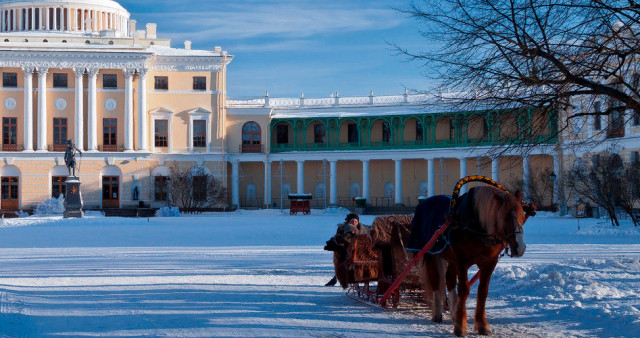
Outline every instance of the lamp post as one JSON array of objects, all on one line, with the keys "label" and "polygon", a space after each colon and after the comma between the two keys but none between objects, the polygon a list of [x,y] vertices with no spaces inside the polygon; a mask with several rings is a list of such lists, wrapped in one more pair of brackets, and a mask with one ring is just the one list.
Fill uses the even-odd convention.
[{"label": "lamp post", "polygon": [[549,174],[549,179],[552,183],[552,187],[551,198],[552,205],[555,204],[555,197],[556,199],[555,193],[556,187],[555,183],[557,179],[557,174],[556,176],[555,172],[551,172],[550,176]]}]

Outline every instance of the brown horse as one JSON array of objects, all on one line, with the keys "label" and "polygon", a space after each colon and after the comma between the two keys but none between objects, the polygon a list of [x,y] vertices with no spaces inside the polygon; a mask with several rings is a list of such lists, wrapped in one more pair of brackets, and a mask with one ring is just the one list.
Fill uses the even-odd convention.
[{"label": "brown horse", "polygon": [[[446,272],[446,282],[449,295],[448,299],[454,325],[454,333],[458,336],[465,336],[467,330],[466,301],[469,294],[468,269],[473,265],[477,265],[479,270],[479,284],[474,324],[474,330],[481,335],[491,335],[485,312],[485,306],[491,276],[503,250],[508,247],[511,257],[520,257],[525,253],[526,247],[524,240],[523,225],[526,220],[522,202],[522,193],[519,191],[512,195],[493,187],[474,187],[466,194],[459,198],[457,208],[453,212],[454,221],[449,236],[450,243],[441,253],[425,256],[427,275],[434,292],[434,297],[432,319],[437,322],[442,321],[442,309],[439,289],[444,273],[442,259],[449,263]],[[435,208],[428,200],[417,208],[416,213]],[[457,296],[454,288],[457,284]]]}]

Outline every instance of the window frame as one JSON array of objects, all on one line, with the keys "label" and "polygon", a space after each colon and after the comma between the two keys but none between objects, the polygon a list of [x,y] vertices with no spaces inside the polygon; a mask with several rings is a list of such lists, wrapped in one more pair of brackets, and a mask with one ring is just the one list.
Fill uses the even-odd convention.
[{"label": "window frame", "polygon": [[[2,145],[17,145],[17,141],[18,137],[17,132],[18,128],[17,127],[17,117],[2,117]],[[9,130],[6,129],[9,128]]]},{"label": "window frame", "polygon": [[207,175],[199,175],[197,176],[192,176],[192,196],[195,201],[202,202],[207,200]]},{"label": "window frame", "polygon": [[[67,118],[53,118],[53,145],[63,145],[67,143],[68,137],[68,122]],[[60,124],[64,121],[64,125]],[[60,137],[64,135],[61,140]],[[56,131],[56,128],[60,129]]]},{"label": "window frame", "polygon": [[[118,131],[118,125],[117,118],[103,118],[103,146],[117,146],[118,142],[118,137],[117,135]],[[108,126],[104,124],[107,121],[115,121],[114,125],[109,124]],[[108,132],[105,132],[106,128],[110,128]],[[105,140],[105,135],[109,135],[110,136],[106,139]]]},{"label": "window frame", "polygon": [[65,183],[67,178],[66,176],[52,176],[52,190],[51,197],[57,199],[61,195],[66,196],[66,187]]},{"label": "window frame", "polygon": [[154,89],[157,90],[167,90],[169,89],[168,76],[155,76],[154,79]]},{"label": "window frame", "polygon": [[[167,119],[154,119],[154,147],[161,148],[168,148],[169,144],[169,120]],[[158,129],[158,123],[162,123],[162,122],[166,123],[166,125],[165,132],[159,132]],[[164,141],[163,141],[161,137],[164,137]]]},{"label": "window frame", "polygon": [[[194,76],[193,79],[193,90],[200,91],[206,91],[207,89],[207,78],[204,76]],[[202,81],[203,82],[198,82],[198,81]]]},{"label": "window frame", "polygon": [[159,202],[163,202],[168,201],[169,185],[168,183],[169,177],[165,176],[154,176],[154,201]]},{"label": "window frame", "polygon": [[[207,144],[207,122],[206,120],[198,119],[194,119],[192,123],[192,128],[193,132],[192,139],[193,148],[206,148]],[[205,125],[203,126],[204,132],[197,132],[196,125],[197,124],[201,124]]]},{"label": "window frame", "polygon": [[68,88],[68,74],[66,73],[53,73],[53,88]]},{"label": "window frame", "polygon": [[3,87],[12,88],[17,88],[18,84],[17,73],[11,72],[3,72]]},{"label": "window frame", "polygon": [[390,123],[386,121],[383,121],[382,126],[382,142],[385,143],[390,143],[391,141],[391,130]]},{"label": "window frame", "polygon": [[[242,144],[245,145],[260,145],[261,143],[261,128],[259,124],[253,121],[249,121],[243,125],[242,132]],[[254,125],[257,127],[257,130],[248,130],[247,127],[252,126]],[[245,136],[248,136],[248,140],[245,140]],[[256,141],[256,137],[257,135],[257,139]]]},{"label": "window frame", "polygon": [[117,89],[118,87],[118,75],[116,74],[103,74],[103,83],[102,85],[104,89]]},{"label": "window frame", "polygon": [[358,125],[355,123],[348,123],[347,126],[347,142],[350,144],[358,144],[359,142],[359,134]]}]

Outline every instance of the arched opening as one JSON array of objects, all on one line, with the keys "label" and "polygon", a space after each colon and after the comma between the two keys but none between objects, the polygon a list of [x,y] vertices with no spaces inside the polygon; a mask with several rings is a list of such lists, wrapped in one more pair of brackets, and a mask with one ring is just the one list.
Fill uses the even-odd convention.
[{"label": "arched opening", "polygon": [[436,123],[436,133],[435,137],[436,141],[436,144],[448,144],[452,143],[455,139],[455,130],[453,120],[449,117],[441,117]]},{"label": "arched opening", "polygon": [[4,39],[4,42],[9,42],[9,39]]},{"label": "arched opening", "polygon": [[120,208],[120,180],[122,173],[120,169],[116,166],[111,165],[111,166],[104,167],[101,171],[102,195],[102,208]]},{"label": "arched opening", "polygon": [[261,129],[258,123],[252,121],[244,124],[242,131],[242,153],[262,153],[261,136]]},{"label": "arched opening", "polygon": [[289,147],[293,144],[293,127],[291,123],[285,122],[279,122],[273,126],[272,133],[272,149],[285,149]]},{"label": "arched opening", "polygon": [[0,168],[0,196],[1,194],[0,208],[6,210],[18,210],[20,207],[20,183],[21,173],[17,166],[10,165]]},{"label": "arched opening", "polygon": [[376,146],[381,146],[390,145],[392,141],[392,136],[390,123],[386,120],[380,119],[372,123],[370,139],[371,141],[371,145]]},{"label": "arched opening", "polygon": [[85,43],[86,44],[90,44],[90,40],[86,40]]},{"label": "arched opening", "polygon": [[113,45],[114,43],[114,41],[109,41],[108,43],[109,45]]},{"label": "arched opening", "polygon": [[356,146],[360,145],[360,134],[358,128],[358,124],[353,120],[345,120],[340,125],[338,139],[339,137],[339,142],[341,146]]},{"label": "arched opening", "polygon": [[255,204],[256,201],[257,203],[257,189],[255,184],[253,183],[249,183],[246,188],[246,196],[247,202]]},{"label": "arched opening", "polygon": [[515,139],[519,133],[517,119],[514,113],[509,113],[504,115],[500,119],[500,137],[502,142],[509,142]]},{"label": "arched opening", "polygon": [[404,145],[409,145],[422,144],[424,140],[424,127],[422,123],[419,119],[415,118],[411,118],[405,121],[404,127],[403,138]]},{"label": "arched opening", "polygon": [[426,197],[429,195],[427,182],[422,181],[422,182],[419,183],[419,196]]},{"label": "arched opening", "polygon": [[62,40],[62,43],[67,43],[67,40]]},{"label": "arched opening", "polygon": [[467,131],[468,142],[476,144],[487,138],[488,134],[488,127],[486,119],[483,115],[474,115],[469,119]]},{"label": "arched opening", "polygon": [[394,184],[391,182],[387,182],[384,187],[384,195],[385,199],[393,199],[395,195],[395,191]]},{"label": "arched opening", "polygon": [[49,40],[45,39],[44,38],[43,43],[48,43],[48,41]]},{"label": "arched opening", "polygon": [[309,123],[306,130],[305,137],[305,141],[306,147],[311,148],[321,148],[327,144],[327,127],[323,121],[317,120]]},{"label": "arched opening", "polygon": [[359,183],[355,182],[351,184],[350,191],[350,197],[353,198],[360,197],[360,187]]}]

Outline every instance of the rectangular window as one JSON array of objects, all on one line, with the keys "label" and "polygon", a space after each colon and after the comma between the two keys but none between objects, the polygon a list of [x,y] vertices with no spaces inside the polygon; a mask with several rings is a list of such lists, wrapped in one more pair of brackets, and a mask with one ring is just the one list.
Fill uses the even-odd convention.
[{"label": "rectangular window", "polygon": [[155,176],[154,179],[154,186],[155,190],[154,197],[155,201],[167,201],[168,199],[168,177],[164,176]]},{"label": "rectangular window", "polygon": [[109,118],[105,118],[103,121],[103,146],[117,146],[117,119]]},{"label": "rectangular window", "polygon": [[633,113],[633,126],[640,126],[640,113],[634,110]]},{"label": "rectangular window", "polygon": [[155,147],[168,147],[168,120],[155,120]]},{"label": "rectangular window", "polygon": [[66,188],[65,184],[67,177],[63,176],[55,176],[53,177],[52,178],[52,197],[55,198],[59,198],[59,196],[66,196]]},{"label": "rectangular window", "polygon": [[63,73],[54,73],[53,76],[53,87],[56,88],[67,88],[68,86],[68,78],[67,74]]},{"label": "rectangular window", "polygon": [[103,77],[103,88],[117,88],[117,74],[104,74]]},{"label": "rectangular window", "polygon": [[325,143],[326,139],[325,125],[321,124],[314,124],[314,143],[321,144]]},{"label": "rectangular window", "polygon": [[289,142],[289,132],[288,125],[278,125],[277,128],[276,132],[277,136],[277,141],[276,139],[277,144],[288,144]]},{"label": "rectangular window", "polygon": [[192,189],[193,195],[194,200],[199,201],[206,201],[207,199],[207,176],[193,176],[193,185]]},{"label": "rectangular window", "polygon": [[54,118],[53,121],[53,131],[54,145],[62,145],[66,144],[67,140],[67,119],[65,118]]},{"label": "rectangular window", "polygon": [[16,87],[18,86],[17,79],[17,73],[3,73],[3,87]]},{"label": "rectangular window", "polygon": [[193,77],[193,90],[200,90],[205,91],[206,89],[206,77]]},{"label": "rectangular window", "polygon": [[640,164],[640,152],[636,151],[632,152],[631,153],[631,163],[635,165]]},{"label": "rectangular window", "polygon": [[200,148],[206,147],[206,121],[204,120],[196,120],[194,121],[193,122],[193,146],[196,147],[202,147]]},{"label": "rectangular window", "polygon": [[359,143],[359,139],[357,125],[354,123],[349,123],[348,126],[348,143],[353,144],[357,144]]},{"label": "rectangular window", "polygon": [[18,186],[19,182],[17,177],[3,177],[1,180],[2,184],[1,191],[1,197],[2,201],[14,201],[18,200]]},{"label": "rectangular window", "polygon": [[168,90],[168,77],[164,76],[156,76],[155,79],[155,90]]},{"label": "rectangular window", "polygon": [[17,118],[3,118],[3,145],[17,145]]},{"label": "rectangular window", "polygon": [[[594,118],[594,124],[593,126],[594,130],[599,131],[602,129],[602,116],[600,115],[595,115]],[[598,101],[594,103],[594,109],[596,113],[598,113],[602,112],[602,109],[601,102]]]}]

